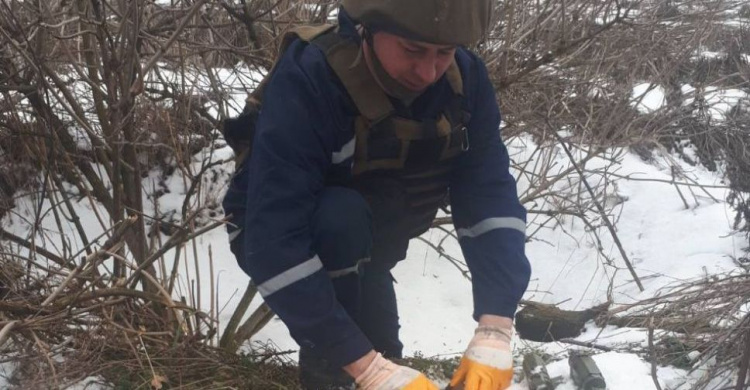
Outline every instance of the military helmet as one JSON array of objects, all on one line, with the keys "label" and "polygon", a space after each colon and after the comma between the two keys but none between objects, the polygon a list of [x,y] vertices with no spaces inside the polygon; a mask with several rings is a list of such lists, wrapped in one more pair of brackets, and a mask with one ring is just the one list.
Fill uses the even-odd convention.
[{"label": "military helmet", "polygon": [[492,11],[492,0],[343,0],[343,8],[351,17],[370,29],[385,31],[407,38],[430,43],[450,45],[472,45],[484,37],[489,28]]}]

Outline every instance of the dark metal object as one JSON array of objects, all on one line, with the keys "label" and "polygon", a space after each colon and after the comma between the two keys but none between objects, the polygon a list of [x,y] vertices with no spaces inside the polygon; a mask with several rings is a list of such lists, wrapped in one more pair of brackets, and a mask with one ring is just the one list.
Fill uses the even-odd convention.
[{"label": "dark metal object", "polygon": [[524,356],[523,363],[523,370],[530,390],[550,390],[555,389],[556,385],[551,379],[546,369],[546,364],[540,356],[534,353],[529,353]]},{"label": "dark metal object", "polygon": [[569,362],[571,377],[579,389],[584,390],[606,390],[606,382],[595,362],[591,356],[581,355],[571,355],[569,358]]}]

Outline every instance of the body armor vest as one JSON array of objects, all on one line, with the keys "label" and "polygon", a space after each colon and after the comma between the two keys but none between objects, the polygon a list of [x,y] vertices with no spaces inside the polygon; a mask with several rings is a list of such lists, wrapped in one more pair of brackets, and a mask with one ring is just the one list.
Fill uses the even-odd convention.
[{"label": "body armor vest", "polygon": [[[399,215],[398,231],[411,237],[418,236],[430,228],[438,208],[446,203],[449,181],[454,158],[469,147],[467,126],[469,115],[462,109],[463,95],[463,81],[455,60],[445,75],[455,95],[438,119],[419,121],[399,117],[393,104],[372,75],[364,60],[359,60],[360,46],[351,40],[341,37],[331,24],[318,27],[300,27],[285,35],[281,48],[281,54],[296,37],[319,47],[325,54],[328,63],[342,83],[360,113],[354,122],[356,140],[350,183],[338,183],[358,190],[373,207],[374,199],[382,196],[384,182],[391,196],[402,196],[407,215]],[[251,121],[227,122],[224,127],[225,137],[234,150],[240,163],[246,158],[251,148],[255,121],[261,105],[261,98],[267,82],[270,78],[270,73],[249,97],[243,115]],[[372,213],[379,213],[374,207]]]}]

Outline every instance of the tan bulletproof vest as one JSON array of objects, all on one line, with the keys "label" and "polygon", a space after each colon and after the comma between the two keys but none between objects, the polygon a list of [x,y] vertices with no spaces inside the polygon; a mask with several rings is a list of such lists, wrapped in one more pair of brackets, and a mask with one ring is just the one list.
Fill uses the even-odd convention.
[{"label": "tan bulletproof vest", "polygon": [[[468,131],[465,125],[470,117],[461,107],[463,99],[463,81],[457,63],[453,62],[445,75],[454,93],[454,98],[438,118],[427,121],[417,121],[397,116],[394,105],[372,75],[364,60],[358,60],[361,48],[357,43],[338,34],[334,25],[306,26],[297,28],[286,34],[282,43],[280,54],[297,38],[315,45],[324,52],[328,63],[342,83],[360,114],[355,120],[356,143],[352,168],[353,181],[367,180],[368,176],[380,176],[387,175],[400,182],[406,194],[414,227],[409,229],[412,236],[417,236],[429,228],[438,208],[445,203],[453,160],[463,151],[468,149]],[[261,83],[248,99],[248,104],[259,104],[269,75]]]}]

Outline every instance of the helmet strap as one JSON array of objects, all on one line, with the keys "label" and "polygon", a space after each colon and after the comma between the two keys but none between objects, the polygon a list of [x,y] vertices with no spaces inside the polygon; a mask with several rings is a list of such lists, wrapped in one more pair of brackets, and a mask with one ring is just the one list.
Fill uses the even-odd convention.
[{"label": "helmet strap", "polygon": [[363,40],[367,43],[367,45],[374,50],[374,40],[373,36],[374,34],[373,29],[368,27],[362,26],[362,36]]},{"label": "helmet strap", "polygon": [[[368,50],[369,64],[369,68],[374,78],[387,94],[401,101],[407,107],[423,92],[413,92],[391,77],[384,68],[374,49],[374,34],[368,27],[363,28],[362,36]],[[365,46],[363,43],[363,51]]]}]

